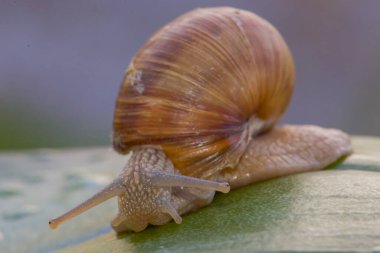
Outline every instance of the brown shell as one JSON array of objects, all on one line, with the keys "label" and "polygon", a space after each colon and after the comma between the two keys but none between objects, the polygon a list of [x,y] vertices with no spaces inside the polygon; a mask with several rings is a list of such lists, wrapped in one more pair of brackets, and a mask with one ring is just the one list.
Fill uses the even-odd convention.
[{"label": "brown shell", "polygon": [[249,142],[252,134],[272,127],[285,111],[293,91],[294,71],[291,55],[287,46],[278,31],[265,20],[250,12],[228,7],[196,9],[179,17],[158,31],[139,51],[133,59],[126,73],[120,89],[116,104],[113,135],[114,149],[121,153],[126,153],[137,145],[160,145],[178,169],[185,175],[208,178],[217,171],[227,167],[235,167]]}]

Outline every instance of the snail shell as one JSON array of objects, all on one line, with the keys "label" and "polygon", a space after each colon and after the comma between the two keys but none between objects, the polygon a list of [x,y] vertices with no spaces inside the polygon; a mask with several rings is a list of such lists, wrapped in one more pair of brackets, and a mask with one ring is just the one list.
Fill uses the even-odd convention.
[{"label": "snail shell", "polygon": [[253,182],[300,172],[321,169],[340,158],[352,152],[349,136],[341,131],[313,126],[290,126],[274,127],[285,111],[292,93],[294,78],[294,67],[288,47],[276,29],[265,20],[250,12],[227,7],[220,8],[197,9],[181,16],[161,29],[139,50],[128,68],[117,98],[114,116],[113,143],[115,150],[121,153],[134,152],[119,176],[101,191],[70,211],[49,222],[52,228],[102,202],[116,196],[119,200],[119,213],[111,223],[116,232],[128,230],[143,231],[149,224],[158,225],[165,224],[172,219],[179,224],[182,220],[180,215],[208,204],[212,201],[215,191],[228,192],[232,188],[239,187]]},{"label": "snail shell", "polygon": [[271,128],[283,114],[289,102],[293,89],[294,69],[291,55],[286,44],[275,28],[266,21],[251,12],[227,7],[223,8],[197,9],[176,19],[157,32],[140,50],[131,62],[122,84],[116,104],[113,135],[114,147],[119,153],[127,153],[135,145],[160,145],[175,166],[182,174],[195,177],[207,178],[226,167],[234,168],[251,140],[251,136]]}]

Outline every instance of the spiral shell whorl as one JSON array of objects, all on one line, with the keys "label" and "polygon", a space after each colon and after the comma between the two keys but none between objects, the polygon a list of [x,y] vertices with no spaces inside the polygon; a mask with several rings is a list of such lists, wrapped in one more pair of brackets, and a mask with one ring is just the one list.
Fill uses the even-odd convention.
[{"label": "spiral shell whorl", "polygon": [[291,55],[280,34],[266,21],[250,12],[227,7],[220,8],[197,9],[181,16],[158,31],[140,50],[131,62],[120,89],[114,116],[114,147],[118,152],[127,153],[133,146],[148,144],[161,146],[176,167],[185,175],[208,178],[222,168],[235,166],[251,139],[252,129],[256,133],[272,127],[285,111],[293,89],[294,71]]}]

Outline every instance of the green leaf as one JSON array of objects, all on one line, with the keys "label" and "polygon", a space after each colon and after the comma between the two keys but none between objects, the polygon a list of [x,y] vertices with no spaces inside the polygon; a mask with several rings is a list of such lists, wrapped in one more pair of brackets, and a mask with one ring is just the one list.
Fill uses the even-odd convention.
[{"label": "green leaf", "polygon": [[118,236],[111,230],[109,223],[117,212],[116,199],[111,200],[52,231],[48,227],[47,221],[76,205],[101,188],[115,176],[126,163],[126,156],[119,156],[109,149],[103,148],[56,150],[39,150],[30,152],[0,153],[0,251],[10,253],[30,253],[51,252],[59,249],[61,253],[82,252],[128,252],[242,252],[287,250],[292,251],[380,251],[380,138],[368,137],[353,137],[355,154],[333,169],[290,176],[255,184],[234,190],[227,194],[218,194],[210,206],[184,216],[182,225],[178,225],[173,222],[163,226],[151,227],[140,233],[127,233]]}]

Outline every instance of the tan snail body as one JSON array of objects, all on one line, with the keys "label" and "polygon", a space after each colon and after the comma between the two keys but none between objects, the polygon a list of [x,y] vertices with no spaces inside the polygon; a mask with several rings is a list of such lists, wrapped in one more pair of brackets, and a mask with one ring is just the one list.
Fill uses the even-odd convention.
[{"label": "tan snail body", "polygon": [[119,176],[103,190],[71,211],[49,222],[52,228],[90,208],[114,196],[119,196],[119,214],[111,223],[115,231],[133,230],[138,231],[144,230],[149,224],[162,225],[173,219],[178,223],[182,223],[180,215],[210,203],[216,191],[229,192],[230,186],[234,188],[258,181],[299,172],[321,169],[343,156],[350,154],[352,150],[348,135],[336,129],[325,129],[315,126],[291,126],[273,127],[285,111],[293,91],[294,69],[291,55],[285,42],[275,28],[263,19],[250,12],[227,7],[197,9],[181,16],[161,29],[140,49],[131,62],[120,89],[115,108],[113,137],[114,149],[121,153],[133,152],[128,163]]}]

